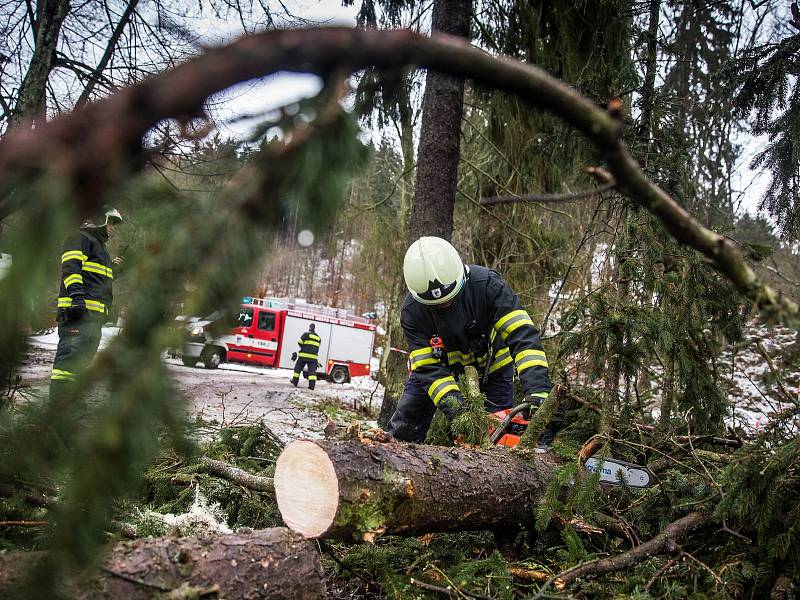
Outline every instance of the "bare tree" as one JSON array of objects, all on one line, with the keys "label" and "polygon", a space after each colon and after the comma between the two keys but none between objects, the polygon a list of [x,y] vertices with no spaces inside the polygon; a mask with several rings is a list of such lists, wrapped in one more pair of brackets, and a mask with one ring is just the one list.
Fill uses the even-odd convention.
[{"label": "bare tree", "polygon": [[67,0],[0,2],[0,133],[13,125],[51,117],[148,76],[198,52],[199,35],[194,28],[208,30],[210,24],[235,18],[243,33],[297,20],[285,9],[274,15],[266,4],[223,0],[202,0],[195,4],[168,3],[163,0],[87,0],[80,3]]}]

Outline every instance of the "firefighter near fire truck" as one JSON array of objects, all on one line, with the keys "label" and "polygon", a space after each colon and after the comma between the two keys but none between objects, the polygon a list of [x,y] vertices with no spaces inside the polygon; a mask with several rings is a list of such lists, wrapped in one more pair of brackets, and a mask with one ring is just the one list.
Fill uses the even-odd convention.
[{"label": "firefighter near fire truck", "polygon": [[[464,265],[456,249],[446,240],[435,237],[421,237],[408,247],[403,266],[405,281],[409,291],[401,308],[401,323],[409,349],[410,373],[397,407],[387,427],[387,433],[399,440],[420,443],[424,441],[437,407],[451,420],[462,410],[464,399],[456,380],[467,366],[475,366],[480,376],[480,389],[486,395],[485,409],[493,414],[510,409],[514,403],[514,374],[519,378],[525,402],[535,408],[547,397],[551,389],[547,360],[538,331],[514,292],[495,271],[479,265]],[[540,444],[547,444],[553,436],[549,426],[540,439]]]},{"label": "firefighter near fire truck", "polygon": [[306,368],[310,391],[315,388],[317,377],[316,373],[318,364],[318,356],[320,348],[321,340],[320,336],[315,333],[315,323],[310,323],[308,331],[304,332],[298,341],[299,348],[299,352],[292,355],[292,359],[296,360],[292,377],[290,380],[293,385],[297,387],[300,376]]},{"label": "firefighter near fire truck", "polygon": [[85,221],[76,233],[65,241],[61,257],[61,278],[57,306],[57,319],[59,340],[51,375],[50,388],[50,401],[58,401],[63,397],[66,387],[76,380],[77,375],[87,366],[97,351],[101,337],[102,326],[108,315],[113,299],[113,275],[112,260],[106,248],[106,244],[116,225],[123,222],[122,215],[112,207],[105,205],[95,218]]}]

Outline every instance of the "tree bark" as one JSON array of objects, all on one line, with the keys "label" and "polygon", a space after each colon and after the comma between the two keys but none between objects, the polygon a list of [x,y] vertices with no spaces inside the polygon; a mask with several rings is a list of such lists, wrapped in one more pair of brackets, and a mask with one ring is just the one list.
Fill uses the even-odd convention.
[{"label": "tree bark", "polygon": [[[457,184],[457,172],[459,160],[460,127],[463,110],[464,79],[428,70],[422,108],[422,119],[418,152],[416,181],[407,235],[408,243],[412,242],[421,236],[437,236],[449,240],[452,234],[454,202]],[[469,39],[472,4],[471,0],[435,0],[432,15],[432,33],[438,32]]]},{"label": "tree bark", "polygon": [[277,462],[275,476],[276,499],[284,521],[291,528],[307,537],[321,537],[370,541],[382,534],[413,535],[438,531],[492,529],[502,526],[520,526],[531,522],[533,511],[543,496],[557,464],[550,454],[524,454],[503,449],[482,450],[401,444],[379,444],[353,441],[296,441],[287,445]]},{"label": "tree bark", "polygon": [[16,105],[10,118],[10,126],[26,121],[32,121],[40,117],[44,118],[46,85],[52,68],[62,24],[70,9],[70,4],[68,0],[42,0],[37,3],[35,21],[31,26],[35,34],[35,46],[33,55],[29,66],[20,88]]},{"label": "tree bark", "polygon": [[[452,233],[454,203],[457,185],[457,174],[460,155],[461,120],[463,112],[464,79],[428,70],[422,106],[422,119],[416,167],[416,181],[406,234],[407,246],[422,236],[436,236],[450,240]],[[472,0],[434,0],[432,19],[432,33],[438,32],[469,39],[472,8]],[[395,410],[407,375],[404,356],[390,356],[384,371],[385,392],[378,421],[382,428],[386,426]],[[395,341],[402,339],[402,330],[390,326]],[[408,168],[407,146],[403,144],[404,165]],[[405,294],[404,285],[399,298],[398,307],[402,305]]]},{"label": "tree bark", "polygon": [[[172,592],[172,597],[190,598],[215,593],[221,598],[275,599],[282,598],[313,599],[326,597],[324,572],[316,546],[284,528],[271,528],[250,533],[181,538],[153,538],[121,543],[114,547],[98,575],[93,578],[90,585],[76,583],[69,595],[80,600],[107,599],[145,600]],[[13,588],[21,583],[26,572],[43,553],[12,552],[0,554],[0,595],[7,597],[13,594]]]}]

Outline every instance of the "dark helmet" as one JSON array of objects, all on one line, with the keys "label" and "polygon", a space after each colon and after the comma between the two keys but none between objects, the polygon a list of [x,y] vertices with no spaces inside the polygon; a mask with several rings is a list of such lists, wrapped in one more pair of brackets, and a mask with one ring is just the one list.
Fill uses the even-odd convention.
[{"label": "dark helmet", "polygon": [[309,326],[309,331],[315,331],[315,325],[314,323],[310,323]]},{"label": "dark helmet", "polygon": [[97,228],[104,227],[110,222],[118,225],[124,221],[118,210],[111,206],[106,204],[101,207],[101,208],[93,219],[87,219],[82,226],[85,227]]}]

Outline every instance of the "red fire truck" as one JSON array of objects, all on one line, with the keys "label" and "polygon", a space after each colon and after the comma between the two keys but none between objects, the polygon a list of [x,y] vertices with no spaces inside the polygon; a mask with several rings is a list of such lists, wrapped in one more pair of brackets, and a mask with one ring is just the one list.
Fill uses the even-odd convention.
[{"label": "red fire truck", "polygon": [[280,368],[293,368],[292,353],[298,350],[298,340],[311,322],[315,323],[315,331],[321,338],[318,375],[324,374],[333,383],[346,383],[353,377],[369,375],[376,327],[366,319],[347,313],[343,310],[303,303],[295,303],[280,299],[256,298],[243,298],[237,322],[224,336],[213,336],[208,329],[214,319],[194,320],[187,323],[182,353],[183,364],[191,367],[202,361],[206,368],[214,369],[224,362],[238,362]]}]

